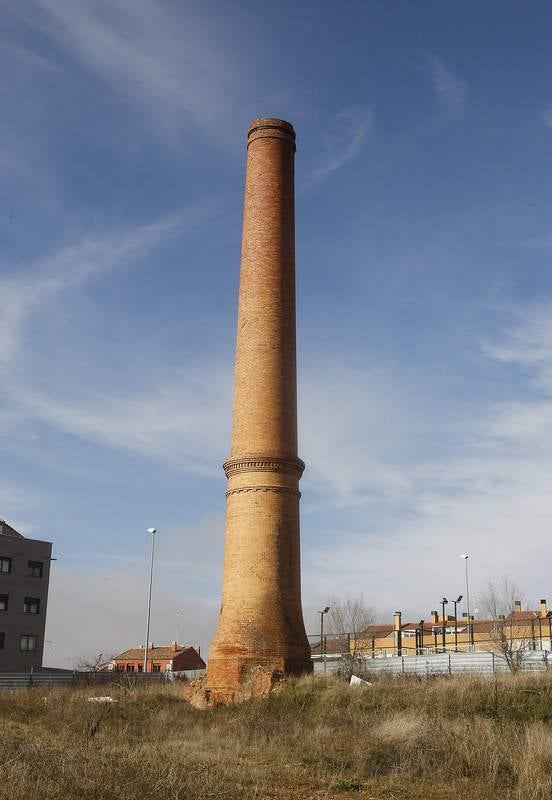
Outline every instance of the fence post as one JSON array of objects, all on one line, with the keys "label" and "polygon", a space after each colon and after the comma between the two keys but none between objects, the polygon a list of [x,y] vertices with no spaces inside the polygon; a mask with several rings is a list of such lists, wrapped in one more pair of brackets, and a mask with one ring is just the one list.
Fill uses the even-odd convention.
[{"label": "fence post", "polygon": [[548,671],[548,652],[546,649],[544,652],[544,656],[545,670]]},{"label": "fence post", "polygon": [[401,656],[402,666],[402,673],[404,676],[405,672],[405,667],[404,660],[404,656]]},{"label": "fence post", "polygon": [[33,672],[34,668],[35,667],[31,666],[29,674],[29,687],[32,687],[33,685]]},{"label": "fence post", "polygon": [[448,674],[450,675],[452,674],[451,663],[451,655],[449,652],[448,657]]},{"label": "fence post", "polygon": [[494,652],[491,653],[492,657],[492,672],[494,675],[495,671],[495,656]]}]

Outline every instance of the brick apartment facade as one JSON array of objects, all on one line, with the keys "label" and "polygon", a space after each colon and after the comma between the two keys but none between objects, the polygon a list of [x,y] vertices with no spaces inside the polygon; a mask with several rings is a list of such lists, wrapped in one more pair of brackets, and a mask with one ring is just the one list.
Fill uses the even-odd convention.
[{"label": "brick apartment facade", "polygon": [[42,667],[52,545],[48,542],[26,538],[1,519],[0,521],[0,672],[23,672]]},{"label": "brick apartment facade", "polygon": [[[167,646],[151,646],[148,650],[147,672],[181,672],[190,673],[205,670],[206,665],[199,652],[193,646],[182,646],[175,642]],[[134,673],[143,672],[144,648],[132,648],[114,657],[113,662],[113,667],[116,671]]]}]

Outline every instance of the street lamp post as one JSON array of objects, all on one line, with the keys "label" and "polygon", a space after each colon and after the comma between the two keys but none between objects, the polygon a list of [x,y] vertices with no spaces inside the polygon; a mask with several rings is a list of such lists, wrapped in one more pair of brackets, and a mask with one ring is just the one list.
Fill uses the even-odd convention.
[{"label": "street lamp post", "polygon": [[469,554],[461,554],[460,557],[465,560],[465,570],[466,592],[467,609],[468,619],[468,651],[470,648],[470,642],[473,646],[473,629],[471,623],[470,605],[469,592],[469,585],[468,564]]},{"label": "street lamp post", "polygon": [[543,648],[542,641],[542,622],[540,613],[538,617],[537,617],[539,629],[539,650],[541,650],[541,652]]},{"label": "street lamp post", "polygon": [[151,557],[149,581],[148,601],[147,608],[146,637],[144,655],[143,672],[147,674],[147,666],[149,643],[150,620],[151,606],[152,584],[153,574],[154,556],[155,538],[156,528],[148,528],[147,531],[152,537]]},{"label": "street lamp post", "polygon": [[419,655],[423,655],[424,641],[424,627],[425,620],[421,619],[419,623]]},{"label": "street lamp post", "polygon": [[446,651],[446,621],[445,608],[448,603],[447,597],[443,597],[441,602],[443,614],[442,617],[442,643],[443,653],[447,652]]},{"label": "street lamp post", "polygon": [[324,670],[325,672],[327,667],[326,660],[326,650],[324,642],[324,615],[327,614],[330,609],[329,605],[322,610],[318,612],[320,615],[320,649],[321,657],[323,658]]},{"label": "street lamp post", "polygon": [[458,641],[457,618],[457,604],[463,599],[463,595],[459,595],[457,599],[452,601],[454,605],[454,612],[455,634],[455,652],[458,652]]}]

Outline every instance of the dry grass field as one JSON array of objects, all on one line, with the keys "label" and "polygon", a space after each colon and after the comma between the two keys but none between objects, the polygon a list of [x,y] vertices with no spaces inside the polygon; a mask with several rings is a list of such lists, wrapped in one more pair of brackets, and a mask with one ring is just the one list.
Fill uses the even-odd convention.
[{"label": "dry grass field", "polygon": [[114,687],[111,693],[117,703],[106,705],[87,701],[92,694],[105,694],[107,688],[32,690],[0,694],[0,797],[4,800],[145,800],[160,798],[164,800],[257,800],[301,798],[361,798],[383,800],[514,799],[543,800],[552,798],[552,677],[527,675],[497,679],[466,677],[423,680],[383,678],[370,687],[353,688],[336,680],[304,679],[292,682],[276,695],[230,707],[198,712],[181,702],[178,686]]}]

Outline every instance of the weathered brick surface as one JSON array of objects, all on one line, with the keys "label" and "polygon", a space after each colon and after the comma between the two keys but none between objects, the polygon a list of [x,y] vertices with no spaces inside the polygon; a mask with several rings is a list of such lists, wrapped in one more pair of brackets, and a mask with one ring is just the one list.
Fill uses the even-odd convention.
[{"label": "weathered brick surface", "polygon": [[299,532],[299,480],[304,466],[297,456],[294,212],[294,168],[295,134],[290,123],[274,119],[263,119],[254,121],[249,129],[240,282],[231,458],[224,464],[228,480],[223,596],[218,626],[209,656],[207,686],[214,695],[231,697],[251,679],[251,669],[264,668],[268,673],[298,674],[311,670],[310,654],[301,611]]}]

